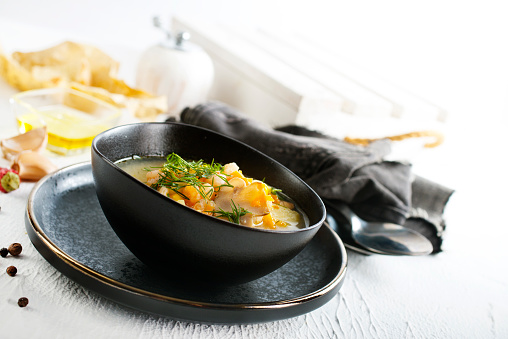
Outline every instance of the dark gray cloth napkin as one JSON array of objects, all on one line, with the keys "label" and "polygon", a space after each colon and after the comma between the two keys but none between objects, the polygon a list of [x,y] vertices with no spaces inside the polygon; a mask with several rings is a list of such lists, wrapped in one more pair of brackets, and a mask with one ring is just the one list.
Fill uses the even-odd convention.
[{"label": "dark gray cloth napkin", "polygon": [[273,129],[220,102],[211,102],[184,109],[180,116],[181,122],[206,128],[239,140],[259,150],[283,164],[311,186],[328,205],[338,202],[344,202],[363,219],[398,223],[418,231],[431,240],[434,247],[434,253],[441,251],[442,236],[445,226],[443,215],[445,205],[454,191],[413,174],[410,164],[383,160],[391,152],[391,142],[387,140],[376,141],[367,146],[354,145],[299,126],[290,125]]}]

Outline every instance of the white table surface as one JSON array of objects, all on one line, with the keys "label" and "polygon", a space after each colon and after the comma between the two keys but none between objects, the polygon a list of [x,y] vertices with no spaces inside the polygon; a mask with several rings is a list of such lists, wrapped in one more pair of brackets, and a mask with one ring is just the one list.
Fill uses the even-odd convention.
[{"label": "white table surface", "polygon": [[[505,215],[508,186],[504,159],[506,151],[506,112],[490,110],[481,116],[469,115],[452,118],[445,124],[446,142],[438,149],[422,150],[417,144],[411,153],[415,173],[456,189],[446,211],[448,227],[443,252],[432,256],[416,257],[364,256],[350,251],[347,276],[340,293],[324,306],[310,313],[294,318],[270,323],[228,326],[181,322],[125,308],[82,287],[65,276],[48,263],[31,244],[26,232],[23,217],[28,196],[34,184],[24,181],[19,189],[8,194],[0,194],[0,248],[19,241],[24,247],[21,257],[0,258],[0,337],[5,338],[215,338],[502,338],[508,338],[508,280],[506,240],[508,235],[508,224]],[[35,49],[58,40],[63,33],[22,25],[3,19],[0,23],[0,42]],[[7,97],[16,92],[0,79],[0,138],[12,137],[16,132]],[[132,72],[136,54],[124,54],[121,46],[99,45],[122,62],[124,74]],[[60,167],[89,159],[89,153],[74,157],[50,157]],[[18,273],[14,278],[5,275],[5,268],[12,264],[18,267]],[[25,309],[15,305],[20,296],[27,296],[31,302]],[[7,165],[6,161],[0,160],[1,167]]]}]

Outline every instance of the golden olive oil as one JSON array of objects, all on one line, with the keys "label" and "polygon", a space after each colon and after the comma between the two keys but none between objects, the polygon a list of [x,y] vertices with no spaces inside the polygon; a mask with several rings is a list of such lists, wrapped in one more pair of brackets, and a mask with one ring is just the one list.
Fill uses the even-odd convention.
[{"label": "golden olive oil", "polygon": [[53,105],[39,108],[37,113],[28,113],[17,117],[20,132],[23,133],[46,124],[48,132],[48,149],[61,154],[73,153],[90,146],[94,137],[107,128],[107,125],[98,123],[93,115],[62,105]]}]

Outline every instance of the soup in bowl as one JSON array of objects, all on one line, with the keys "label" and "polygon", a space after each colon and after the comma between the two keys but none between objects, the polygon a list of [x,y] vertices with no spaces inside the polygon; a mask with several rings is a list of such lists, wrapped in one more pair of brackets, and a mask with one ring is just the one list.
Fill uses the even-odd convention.
[{"label": "soup in bowl", "polygon": [[[233,284],[254,280],[276,270],[297,255],[314,236],[325,220],[325,208],[320,198],[305,182],[279,163],[251,147],[226,136],[198,127],[177,123],[138,123],[113,128],[98,135],[92,143],[92,170],[98,199],[108,221],[122,242],[143,262],[164,274],[180,279],[208,283]],[[174,166],[184,163],[185,172]]]}]

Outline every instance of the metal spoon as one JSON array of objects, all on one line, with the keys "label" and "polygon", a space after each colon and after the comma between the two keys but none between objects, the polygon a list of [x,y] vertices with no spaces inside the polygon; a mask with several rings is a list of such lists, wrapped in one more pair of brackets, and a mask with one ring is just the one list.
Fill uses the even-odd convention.
[{"label": "metal spoon", "polygon": [[351,229],[350,237],[353,241],[365,249],[374,253],[390,255],[409,255],[413,256],[430,254],[433,249],[431,242],[426,238],[420,234],[412,230],[396,224],[381,222],[368,222],[358,217],[346,204],[327,204],[327,212],[336,218],[338,212],[347,220]]}]

